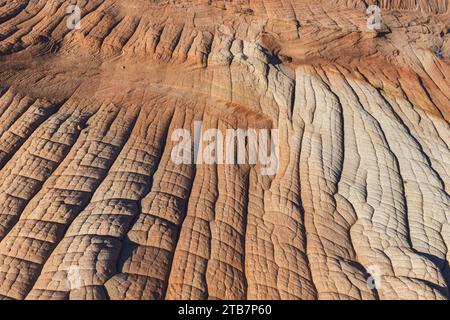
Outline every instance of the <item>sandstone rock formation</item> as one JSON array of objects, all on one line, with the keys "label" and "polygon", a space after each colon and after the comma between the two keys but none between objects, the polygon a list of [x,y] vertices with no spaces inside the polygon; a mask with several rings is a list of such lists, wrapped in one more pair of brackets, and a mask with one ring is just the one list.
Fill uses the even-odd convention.
[{"label": "sandstone rock formation", "polygon": [[[450,262],[450,129],[450,5],[448,0],[369,1],[355,0],[76,0],[0,0],[0,299],[449,299]],[[227,165],[175,164],[170,157],[175,143],[170,137],[177,128],[193,131],[196,121],[202,121],[203,129],[279,129],[279,168],[275,175],[262,175],[258,164]],[[371,3],[381,7],[382,23],[379,31],[369,30],[366,9]],[[68,29],[68,6],[76,3],[81,11],[80,29]]]}]

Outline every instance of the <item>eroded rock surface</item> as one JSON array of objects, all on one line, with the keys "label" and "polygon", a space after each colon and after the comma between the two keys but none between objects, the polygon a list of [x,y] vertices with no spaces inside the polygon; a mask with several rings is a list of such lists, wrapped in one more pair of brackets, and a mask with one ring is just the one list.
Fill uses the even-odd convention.
[{"label": "eroded rock surface", "polygon": [[[297,0],[182,0],[176,1],[136,0],[0,0],[0,298],[7,299],[449,299],[450,273],[450,149],[450,64],[450,5],[448,0],[421,1]],[[199,120],[203,129],[279,129],[279,167],[275,175],[263,175],[258,164],[227,165],[175,164],[171,157],[175,143],[170,137],[181,128],[193,133]],[[383,18],[379,31],[368,29],[366,9],[371,4],[378,4]],[[80,29],[69,30],[67,8],[74,3],[81,9]]]}]

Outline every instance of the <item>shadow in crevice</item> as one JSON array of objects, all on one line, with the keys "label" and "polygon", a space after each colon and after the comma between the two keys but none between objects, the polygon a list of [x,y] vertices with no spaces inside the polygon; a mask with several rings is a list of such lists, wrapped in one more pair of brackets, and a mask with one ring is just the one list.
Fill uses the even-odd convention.
[{"label": "shadow in crevice", "polygon": [[127,235],[123,240],[121,251],[121,253],[118,259],[117,264],[117,272],[119,273],[123,272],[123,268],[127,260],[128,260],[132,257],[133,253],[134,252],[138,249],[139,245],[139,244],[131,240],[130,240]]},{"label": "shadow in crevice", "polygon": [[441,271],[441,273],[444,278],[446,285],[446,287],[440,286],[434,283],[424,280],[422,281],[424,282],[432,288],[438,291],[448,299],[450,299],[450,290],[449,292],[450,284],[450,270],[449,263],[448,261],[431,254],[420,252],[416,250],[415,251],[417,254],[426,258],[434,264],[435,264],[437,268]]},{"label": "shadow in crevice", "polygon": [[265,47],[261,47],[262,52],[267,56],[269,64],[272,65],[276,66],[282,64],[282,60],[275,54],[271,52],[266,48]]}]

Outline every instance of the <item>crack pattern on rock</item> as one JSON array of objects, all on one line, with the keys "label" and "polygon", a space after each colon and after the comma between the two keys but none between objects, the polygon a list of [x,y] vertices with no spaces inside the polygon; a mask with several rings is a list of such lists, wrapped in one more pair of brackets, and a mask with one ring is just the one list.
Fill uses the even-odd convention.
[{"label": "crack pattern on rock", "polygon": [[[366,6],[379,1],[339,0],[126,1],[110,0],[76,1],[81,10],[81,29],[69,30],[66,26],[68,1],[22,0],[0,2],[0,299],[449,299],[450,273],[450,146],[450,63],[450,5],[448,0],[381,1],[382,31],[367,30]],[[279,129],[278,171],[273,175],[261,174],[261,164],[177,164],[172,161],[173,133],[180,129],[193,133],[200,120],[203,132],[209,129]],[[75,269],[78,281],[70,282]],[[376,277],[376,287],[368,285]]]}]

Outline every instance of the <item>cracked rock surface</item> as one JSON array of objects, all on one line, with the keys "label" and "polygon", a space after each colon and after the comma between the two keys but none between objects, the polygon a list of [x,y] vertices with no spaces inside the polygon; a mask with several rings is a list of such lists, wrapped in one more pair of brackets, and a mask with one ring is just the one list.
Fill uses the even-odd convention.
[{"label": "cracked rock surface", "polygon": [[[448,0],[369,1],[351,0],[158,0],[0,0],[0,299],[449,299],[450,277],[450,4]],[[192,133],[200,120],[202,129],[279,129],[278,171],[272,175],[263,175],[258,164],[177,164],[170,158],[176,143],[170,138],[180,128]],[[367,26],[366,8],[373,3],[381,8],[381,30],[372,32]],[[67,7],[75,3],[81,11],[80,29],[69,29]]]}]

